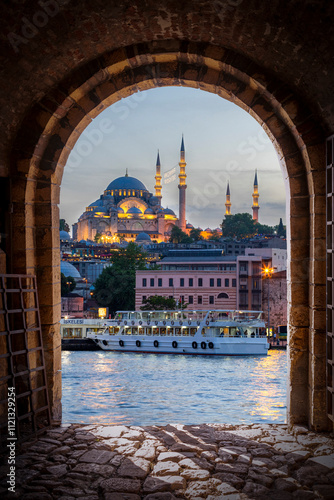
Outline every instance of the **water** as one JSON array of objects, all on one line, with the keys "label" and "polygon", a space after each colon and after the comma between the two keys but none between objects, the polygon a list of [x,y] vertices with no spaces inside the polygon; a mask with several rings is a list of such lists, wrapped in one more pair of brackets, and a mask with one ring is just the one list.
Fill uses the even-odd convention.
[{"label": "water", "polygon": [[63,398],[63,423],[95,423],[137,425],[164,425],[168,423],[196,424],[203,423],[230,423],[235,424],[265,422],[285,423],[286,409],[287,359],[285,351],[269,351],[268,356],[240,357],[214,357],[121,353],[106,351],[83,352],[63,351],[62,356]]}]

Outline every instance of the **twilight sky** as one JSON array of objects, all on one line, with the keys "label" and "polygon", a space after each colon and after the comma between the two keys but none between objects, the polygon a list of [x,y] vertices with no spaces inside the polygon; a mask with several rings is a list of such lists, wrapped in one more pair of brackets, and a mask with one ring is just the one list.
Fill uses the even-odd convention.
[{"label": "twilight sky", "polygon": [[186,219],[196,227],[219,227],[224,217],[226,184],[229,179],[232,205],[231,213],[251,212],[254,173],[257,167],[260,198],[259,222],[275,226],[281,216],[285,224],[285,189],[277,155],[271,142],[258,123],[247,113],[237,106],[216,95],[196,89],[180,87],[163,87],[135,94],[111,106],[97,117],[84,131],[77,142],[66,165],[61,188],[60,214],[71,226],[88,206],[100,196],[113,179],[124,175],[127,167],[129,175],[140,179],[150,192],[154,192],[156,155],[159,148],[162,170],[162,206],[172,208],[178,216],[178,167],[181,138],[183,132],[186,152],[187,191],[186,198],[187,206]]}]

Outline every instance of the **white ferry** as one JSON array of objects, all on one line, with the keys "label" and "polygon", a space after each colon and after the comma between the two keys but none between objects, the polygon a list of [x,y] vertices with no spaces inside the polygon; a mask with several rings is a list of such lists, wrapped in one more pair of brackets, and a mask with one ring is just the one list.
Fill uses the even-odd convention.
[{"label": "white ferry", "polygon": [[88,333],[87,337],[93,339],[101,349],[106,350],[130,352],[176,354],[217,355],[266,355],[269,347],[265,333],[265,324],[261,319],[262,311],[243,311],[217,310],[203,311],[184,310],[180,311],[118,311],[113,320],[104,321],[105,328],[103,333]]}]

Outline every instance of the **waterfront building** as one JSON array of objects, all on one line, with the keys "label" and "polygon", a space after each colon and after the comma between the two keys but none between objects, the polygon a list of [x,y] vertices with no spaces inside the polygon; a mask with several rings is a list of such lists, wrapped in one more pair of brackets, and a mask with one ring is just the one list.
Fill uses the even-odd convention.
[{"label": "waterfront building", "polygon": [[[262,300],[263,318],[266,324],[268,324],[268,303],[269,305],[270,325],[276,327],[280,325],[287,325],[287,287],[286,270],[273,273],[272,277],[262,282]],[[269,292],[269,302],[268,299],[268,290]]]},{"label": "waterfront building", "polygon": [[[139,309],[148,297],[156,295],[172,298],[179,302],[188,304],[188,308],[201,310],[212,309],[230,309],[267,310],[267,297],[263,300],[263,290],[266,285],[262,271],[264,266],[277,267],[286,265],[286,252],[278,249],[260,249],[256,256],[252,249],[246,249],[246,255],[225,256],[220,249],[186,249],[182,250],[171,250],[168,256],[160,260],[161,270],[152,270],[136,271],[136,309]],[[277,292],[274,297],[276,314],[275,319],[280,324],[285,324],[287,301],[286,288],[281,283],[279,299]]]},{"label": "waterfront building", "polygon": [[65,296],[66,297],[61,297],[61,313],[62,317],[67,317],[65,316],[71,317],[82,318],[84,309],[84,298],[76,293],[72,292]]}]

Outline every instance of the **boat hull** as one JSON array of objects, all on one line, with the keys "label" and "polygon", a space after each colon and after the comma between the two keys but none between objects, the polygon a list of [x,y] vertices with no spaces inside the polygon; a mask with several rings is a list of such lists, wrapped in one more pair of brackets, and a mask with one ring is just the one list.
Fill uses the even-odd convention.
[{"label": "boat hull", "polygon": [[94,340],[101,349],[113,351],[162,354],[200,355],[223,356],[266,355],[269,347],[266,338],[212,338],[200,339],[192,338],[187,340],[171,338],[152,337],[148,339],[143,337],[131,338],[124,336],[115,337],[100,336]]}]

